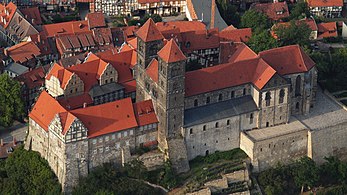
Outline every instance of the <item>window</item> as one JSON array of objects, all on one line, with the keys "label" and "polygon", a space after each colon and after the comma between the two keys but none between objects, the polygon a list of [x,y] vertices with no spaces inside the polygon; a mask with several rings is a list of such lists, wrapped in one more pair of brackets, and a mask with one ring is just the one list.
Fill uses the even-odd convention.
[{"label": "window", "polygon": [[300,102],[297,102],[295,107],[297,112],[298,111],[299,111],[300,104],[298,103]]},{"label": "window", "polygon": [[203,131],[207,130],[206,129],[206,125],[203,126]]},{"label": "window", "polygon": [[111,77],[110,82],[113,82],[113,78],[112,79]]},{"label": "window", "polygon": [[125,137],[129,134],[128,133],[126,130],[124,133],[124,137]]},{"label": "window", "polygon": [[116,143],[116,149],[119,149],[120,147],[120,143]]},{"label": "window", "polygon": [[102,143],[103,139],[101,138],[99,138],[99,143]]},{"label": "window", "polygon": [[206,100],[206,104],[209,104],[210,102],[210,97],[207,97]]},{"label": "window", "polygon": [[231,98],[234,98],[235,96],[235,91],[231,91]]},{"label": "window", "polygon": [[230,125],[230,120],[227,120],[227,125]]},{"label": "window", "polygon": [[218,101],[222,101],[223,99],[223,95],[221,94],[219,94],[218,99]]},{"label": "window", "polygon": [[129,140],[128,140],[125,142],[127,147],[128,145],[129,147],[130,143]]},{"label": "window", "polygon": [[106,136],[105,139],[106,142],[109,141],[109,136]]},{"label": "window", "polygon": [[266,106],[270,106],[271,94],[271,92],[267,92],[266,95],[265,99],[266,101]]},{"label": "window", "polygon": [[93,139],[92,143],[95,144],[96,144],[96,141],[98,140],[94,139]]},{"label": "window", "polygon": [[299,74],[296,79],[295,90],[295,96],[300,96],[301,94],[301,77]]},{"label": "window", "polygon": [[130,130],[130,135],[133,135],[133,130]]},{"label": "window", "polygon": [[246,88],[244,88],[243,91],[243,95],[246,95]]},{"label": "window", "polygon": [[269,127],[269,122],[266,122],[266,127]]},{"label": "window", "polygon": [[116,139],[115,138],[115,134],[112,135],[112,140]]},{"label": "window", "polygon": [[197,107],[198,105],[198,100],[196,98],[194,101],[194,107]]},{"label": "window", "polygon": [[280,91],[279,98],[279,102],[280,104],[284,102],[284,99],[285,93],[284,89],[281,89]]},{"label": "window", "polygon": [[252,112],[250,115],[250,124],[254,123],[253,122],[254,116]]},{"label": "window", "polygon": [[193,134],[193,129],[191,127],[189,130],[189,134]]},{"label": "window", "polygon": [[215,124],[216,129],[217,128],[219,128],[219,123],[217,121]]},{"label": "window", "polygon": [[119,138],[121,138],[121,133],[118,133],[117,136]]}]

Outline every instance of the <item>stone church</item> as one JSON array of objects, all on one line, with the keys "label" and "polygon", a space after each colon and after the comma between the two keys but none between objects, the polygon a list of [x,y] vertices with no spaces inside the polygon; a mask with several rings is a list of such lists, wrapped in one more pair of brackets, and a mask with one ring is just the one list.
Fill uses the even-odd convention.
[{"label": "stone church", "polygon": [[138,52],[136,72],[137,90],[136,88],[137,101],[152,99],[159,122],[158,133],[158,139],[160,148],[165,151],[179,171],[185,171],[189,168],[187,162],[198,156],[208,155],[217,151],[224,151],[240,147],[240,132],[255,129],[265,128],[288,123],[291,114],[304,114],[309,112],[310,108],[314,105],[317,87],[317,71],[314,63],[300,47],[296,45],[273,49],[256,54],[249,59],[217,65],[206,68],[188,72],[185,71],[187,59],[180,47],[188,44],[184,42],[177,42],[173,39],[165,40],[153,21],[149,20],[137,33],[138,40],[137,44]]}]

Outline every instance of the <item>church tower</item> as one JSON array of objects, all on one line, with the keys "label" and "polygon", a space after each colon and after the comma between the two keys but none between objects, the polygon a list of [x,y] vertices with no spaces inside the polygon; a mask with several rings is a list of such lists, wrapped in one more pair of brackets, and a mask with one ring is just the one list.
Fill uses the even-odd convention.
[{"label": "church tower", "polygon": [[186,58],[176,43],[176,42],[171,39],[158,53],[158,91],[157,110],[157,114],[159,121],[159,130],[158,135],[159,146],[167,155],[178,172],[184,172],[190,169],[188,162],[186,149],[182,135],[184,119],[184,107],[185,85],[185,68]]},{"label": "church tower", "polygon": [[164,38],[160,31],[157,28],[153,20],[150,17],[146,22],[136,33],[138,39],[137,42],[137,64],[135,72],[135,77],[137,82],[136,89],[136,101],[140,101],[144,100],[145,80],[145,71],[152,59],[157,57],[157,52],[162,48],[163,44],[163,40]]}]

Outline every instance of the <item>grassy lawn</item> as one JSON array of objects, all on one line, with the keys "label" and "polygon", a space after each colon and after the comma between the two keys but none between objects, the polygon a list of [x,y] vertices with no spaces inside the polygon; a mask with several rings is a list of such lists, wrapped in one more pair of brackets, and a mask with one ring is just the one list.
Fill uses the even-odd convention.
[{"label": "grassy lawn", "polygon": [[223,152],[218,152],[209,155],[205,157],[200,156],[190,161],[190,171],[186,173],[179,175],[180,179],[180,186],[183,186],[184,190],[188,192],[194,191],[199,189],[207,182],[215,179],[222,178],[222,174],[230,173],[239,170],[245,169],[244,161],[248,158],[246,154],[240,149],[234,149],[234,150]]}]

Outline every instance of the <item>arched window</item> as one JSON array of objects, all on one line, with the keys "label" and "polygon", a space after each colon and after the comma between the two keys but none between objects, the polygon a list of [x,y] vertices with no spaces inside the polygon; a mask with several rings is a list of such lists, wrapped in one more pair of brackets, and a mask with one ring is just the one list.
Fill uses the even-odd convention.
[{"label": "arched window", "polygon": [[284,102],[285,90],[283,89],[280,90],[279,98],[279,102],[280,104]]},{"label": "arched window", "polygon": [[234,98],[235,96],[235,91],[231,91],[231,98]]},{"label": "arched window", "polygon": [[193,134],[193,129],[191,128],[190,127],[189,134]]},{"label": "arched window", "polygon": [[244,88],[243,91],[243,95],[246,95],[246,88]]},{"label": "arched window", "polygon": [[210,102],[210,97],[207,97],[206,100],[206,104],[209,104]]},{"label": "arched window", "polygon": [[230,120],[227,120],[227,125],[230,125]]},{"label": "arched window", "polygon": [[217,128],[219,128],[219,123],[217,121],[215,124],[216,129]]},{"label": "arched window", "polygon": [[267,92],[266,95],[265,99],[266,101],[266,106],[270,106],[271,94],[271,92]]},{"label": "arched window", "polygon": [[203,126],[203,131],[207,130],[206,129],[206,125]]},{"label": "arched window", "polygon": [[295,107],[297,112],[298,111],[299,111],[300,104],[298,103],[300,102],[297,102]]},{"label": "arched window", "polygon": [[301,96],[301,77],[299,74],[296,79],[295,90],[295,96]]},{"label": "arched window", "polygon": [[221,94],[219,94],[218,99],[218,101],[222,101],[223,99],[223,95]]},{"label": "arched window", "polygon": [[196,98],[194,101],[194,107],[197,107],[198,105],[198,100]]}]

